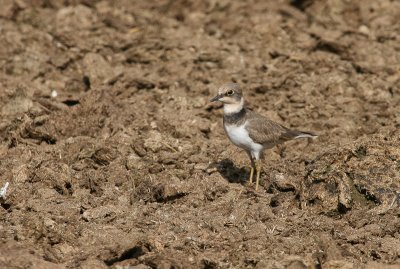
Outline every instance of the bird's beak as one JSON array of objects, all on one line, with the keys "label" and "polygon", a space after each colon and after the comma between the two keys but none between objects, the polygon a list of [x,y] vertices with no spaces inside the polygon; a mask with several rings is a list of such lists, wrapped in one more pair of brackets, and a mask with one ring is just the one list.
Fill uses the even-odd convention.
[{"label": "bird's beak", "polygon": [[220,101],[218,100],[223,96],[221,95],[217,95],[211,99],[210,98],[210,102]]}]

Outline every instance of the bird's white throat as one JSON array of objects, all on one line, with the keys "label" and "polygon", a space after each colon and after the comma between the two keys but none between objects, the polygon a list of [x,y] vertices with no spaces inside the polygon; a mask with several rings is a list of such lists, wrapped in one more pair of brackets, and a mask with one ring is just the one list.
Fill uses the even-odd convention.
[{"label": "bird's white throat", "polygon": [[244,103],[244,98],[242,97],[239,103],[231,104],[224,104],[223,108],[224,110],[224,114],[228,115],[230,114],[234,114],[239,112],[243,109]]}]

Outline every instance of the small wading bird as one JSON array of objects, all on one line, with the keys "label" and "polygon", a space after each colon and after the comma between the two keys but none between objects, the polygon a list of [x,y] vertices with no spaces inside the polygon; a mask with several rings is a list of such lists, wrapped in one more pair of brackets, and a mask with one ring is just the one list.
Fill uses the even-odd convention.
[{"label": "small wading bird", "polygon": [[250,158],[251,166],[249,181],[251,185],[253,181],[254,169],[256,172],[256,185],[255,189],[258,190],[261,167],[261,161],[264,149],[270,149],[277,145],[289,140],[300,138],[314,138],[318,136],[312,133],[289,129],[261,115],[246,108],[242,92],[239,84],[233,83],[227,83],[220,87],[218,91],[218,95],[211,99],[210,102],[221,101],[223,105],[224,116],[223,119],[224,129],[231,142],[235,145],[245,150]]}]

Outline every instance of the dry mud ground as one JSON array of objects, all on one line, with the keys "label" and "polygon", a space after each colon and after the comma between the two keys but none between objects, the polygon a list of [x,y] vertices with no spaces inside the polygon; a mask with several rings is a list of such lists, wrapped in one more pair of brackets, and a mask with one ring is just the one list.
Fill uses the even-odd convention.
[{"label": "dry mud ground", "polygon": [[[148,1],[0,0],[0,185],[10,182],[6,198],[0,201],[0,268],[346,268],[400,268],[400,117],[400,2],[387,0],[339,1],[288,0],[272,1]],[[251,108],[290,127],[317,132],[320,136],[314,141],[293,141],[266,153],[261,190],[257,192],[246,184],[249,163],[246,154],[231,145],[223,132],[220,105],[207,103],[221,83],[235,81],[241,84]]]}]

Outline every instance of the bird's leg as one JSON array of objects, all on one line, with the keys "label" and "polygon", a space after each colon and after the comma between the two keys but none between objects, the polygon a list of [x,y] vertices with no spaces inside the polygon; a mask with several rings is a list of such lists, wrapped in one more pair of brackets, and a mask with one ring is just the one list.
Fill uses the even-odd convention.
[{"label": "bird's leg", "polygon": [[249,183],[252,184],[253,180],[253,178],[255,167],[255,163],[253,157],[252,158],[251,152],[247,152],[248,155],[250,159],[251,163],[251,167],[249,179]]},{"label": "bird's leg", "polygon": [[255,189],[257,192],[259,185],[259,181],[261,169],[262,162],[261,159],[257,159],[259,160],[256,160],[256,185]]},{"label": "bird's leg", "polygon": [[250,170],[249,183],[252,184],[253,179],[254,169],[252,165],[250,169],[252,170]]}]

